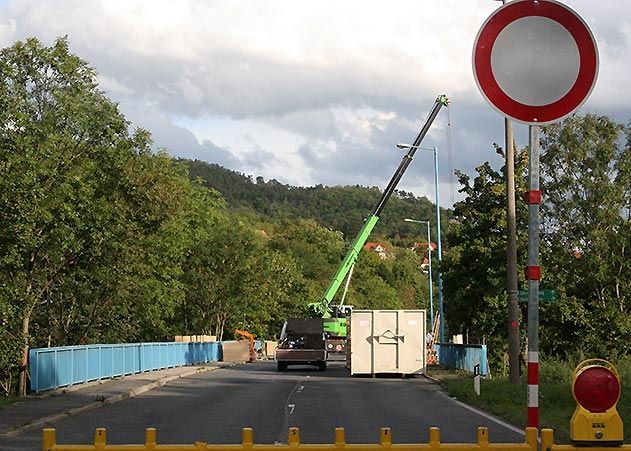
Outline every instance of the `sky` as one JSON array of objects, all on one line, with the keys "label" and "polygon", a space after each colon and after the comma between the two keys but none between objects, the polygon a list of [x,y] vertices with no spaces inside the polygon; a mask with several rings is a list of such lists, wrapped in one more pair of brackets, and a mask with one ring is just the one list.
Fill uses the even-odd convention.
[{"label": "sky", "polygon": [[[438,148],[438,179],[442,205],[449,206],[462,198],[453,169],[475,176],[475,167],[489,160],[498,170],[503,162],[493,149],[493,143],[503,143],[503,116],[488,104],[477,88],[472,69],[472,49],[479,28],[502,2],[491,0],[299,1],[253,0],[0,0],[0,47],[34,36],[50,46],[57,37],[68,36],[71,50],[97,70],[99,86],[134,126],[150,130],[156,148],[164,148],[173,156],[208,161],[245,174],[296,186],[331,185],[360,185],[384,188],[403,156],[395,144],[413,141],[438,95],[445,94],[452,100],[449,109],[443,109],[421,145]],[[562,2],[578,13],[591,28],[599,50],[599,75],[594,89],[579,113],[603,114],[625,123],[631,119],[631,0],[567,0]],[[419,150],[398,188],[434,200],[434,167],[432,150]],[[528,139],[527,125],[515,124],[517,146],[524,147]]]}]

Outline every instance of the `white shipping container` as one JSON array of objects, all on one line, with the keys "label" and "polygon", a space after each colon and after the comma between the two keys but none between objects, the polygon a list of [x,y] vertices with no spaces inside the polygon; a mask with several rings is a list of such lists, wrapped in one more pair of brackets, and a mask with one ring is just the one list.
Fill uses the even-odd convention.
[{"label": "white shipping container", "polygon": [[350,327],[351,359],[350,365],[351,375],[391,373],[406,375],[426,372],[426,310],[354,310],[351,315]]}]

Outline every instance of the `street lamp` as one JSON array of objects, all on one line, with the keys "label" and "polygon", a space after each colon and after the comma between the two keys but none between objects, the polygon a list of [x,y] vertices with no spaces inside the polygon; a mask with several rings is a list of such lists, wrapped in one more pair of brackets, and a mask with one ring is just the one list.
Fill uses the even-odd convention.
[{"label": "street lamp", "polygon": [[434,159],[435,196],[437,224],[437,254],[439,266],[438,269],[438,293],[439,315],[439,335],[440,343],[445,343],[445,328],[443,305],[442,274],[442,257],[441,234],[440,211],[440,204],[438,182],[438,149],[435,145],[433,148],[427,148],[408,144],[400,143],[396,145],[400,149],[410,149],[414,148],[422,150],[428,150],[433,151]]},{"label": "street lamp", "polygon": [[429,268],[429,284],[428,282],[429,290],[429,296],[430,316],[429,327],[431,331],[434,319],[433,302],[433,289],[432,270],[431,255],[432,249],[430,231],[430,220],[425,221],[412,219],[408,218],[405,218],[404,221],[413,223],[426,224],[427,226],[428,253]]}]

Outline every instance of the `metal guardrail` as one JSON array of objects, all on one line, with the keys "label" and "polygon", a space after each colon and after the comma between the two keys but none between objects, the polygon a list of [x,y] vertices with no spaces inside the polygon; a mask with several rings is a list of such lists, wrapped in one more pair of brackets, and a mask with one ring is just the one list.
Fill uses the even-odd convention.
[{"label": "metal guardrail", "polygon": [[159,343],[107,344],[45,348],[34,348],[29,351],[29,369],[31,380],[31,392],[37,393],[45,390],[97,380],[174,367],[220,360],[222,356],[221,342],[164,342]]},{"label": "metal guardrail", "polygon": [[[186,445],[159,445],[156,440],[156,429],[150,428],[146,429],[146,438],[144,444],[131,445],[107,445],[106,440],[106,429],[102,428],[96,429],[94,444],[86,445],[65,445],[57,444],[55,429],[49,428],[43,430],[42,451],[142,451],[146,450],[163,451],[279,451],[287,450],[322,451],[339,451],[343,449],[355,451],[482,451],[538,451],[538,436],[536,428],[527,428],[525,432],[525,441],[521,443],[489,443],[488,429],[483,427],[477,429],[477,443],[466,444],[440,443],[440,429],[432,426],[429,430],[429,443],[407,444],[392,443],[392,437],[390,428],[381,428],[379,444],[347,444],[345,438],[345,432],[343,428],[335,428],[335,441],[331,444],[301,444],[300,439],[300,432],[298,428],[289,428],[287,444],[273,445],[255,444],[253,440],[253,430],[249,428],[243,428],[241,444],[218,445],[202,442]],[[572,447],[563,446],[562,451],[572,451]],[[598,451],[603,448],[590,448],[590,451]],[[556,444],[551,447],[548,451],[556,450]],[[629,451],[631,447],[627,447],[625,451]],[[552,438],[552,430],[549,437]]]},{"label": "metal guardrail", "polygon": [[442,365],[453,368],[461,369],[466,371],[473,372],[476,358],[479,358],[480,369],[480,373],[483,377],[489,375],[487,351],[487,346],[479,344],[465,344],[443,343],[434,343],[433,348],[437,350],[439,363]]}]

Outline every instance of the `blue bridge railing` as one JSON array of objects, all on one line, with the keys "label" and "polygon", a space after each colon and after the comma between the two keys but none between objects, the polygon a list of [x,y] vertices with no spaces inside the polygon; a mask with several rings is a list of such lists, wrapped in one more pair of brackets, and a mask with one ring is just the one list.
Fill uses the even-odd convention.
[{"label": "blue bridge railing", "polygon": [[161,342],[159,343],[103,344],[47,348],[37,348],[29,350],[29,369],[31,381],[30,390],[35,393],[50,389],[97,380],[174,367],[222,360],[221,342]]},{"label": "blue bridge railing", "polygon": [[471,372],[473,372],[475,363],[477,357],[479,359],[480,373],[483,377],[489,375],[487,352],[487,346],[479,344],[465,344],[443,343],[436,343],[432,346],[437,350],[438,358],[440,364],[448,367],[460,369]]}]

